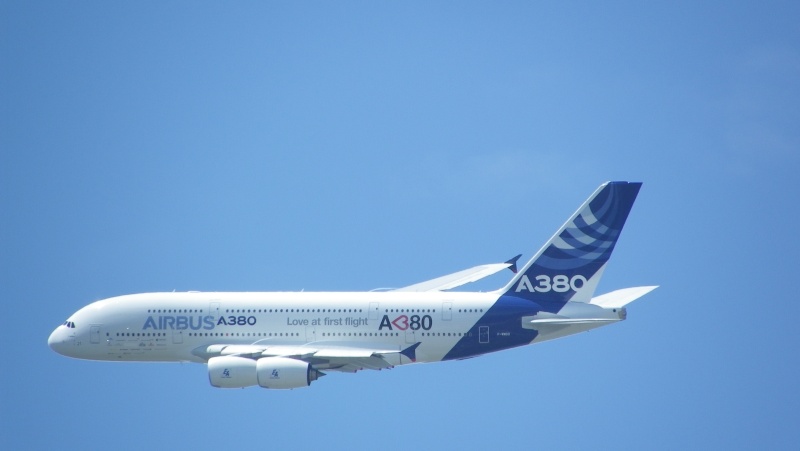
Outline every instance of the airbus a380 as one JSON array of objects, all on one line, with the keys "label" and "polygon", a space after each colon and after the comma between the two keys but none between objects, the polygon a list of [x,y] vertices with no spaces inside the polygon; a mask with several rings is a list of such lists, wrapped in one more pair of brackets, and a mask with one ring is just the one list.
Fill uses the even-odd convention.
[{"label": "airbus a380", "polygon": [[[399,289],[374,292],[176,292],[133,294],[100,300],[81,308],[53,331],[47,343],[58,354],[81,359],[117,361],[161,361],[206,363],[211,386],[223,388],[260,387],[275,389],[290,389],[308,386],[327,371],[354,372],[363,369],[383,369],[415,362],[434,362],[466,358],[579,333],[626,319],[626,305],[657,287],[649,286],[628,288],[593,297],[595,291],[642,183],[608,182],[601,185],[538,252],[517,272],[516,257],[504,263],[483,265]],[[508,268],[516,274],[503,288],[490,292],[456,292],[448,290],[483,278]]]}]

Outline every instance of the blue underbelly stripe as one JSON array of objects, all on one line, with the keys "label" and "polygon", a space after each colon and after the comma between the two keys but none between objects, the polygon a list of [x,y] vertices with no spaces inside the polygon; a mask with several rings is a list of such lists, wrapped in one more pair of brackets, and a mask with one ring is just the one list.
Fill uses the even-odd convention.
[{"label": "blue underbelly stripe", "polygon": [[[460,339],[442,360],[462,359],[501,350],[529,344],[537,337],[538,331],[530,329],[522,329],[521,318],[525,316],[531,316],[542,310],[551,311],[558,311],[564,303],[543,308],[539,305],[531,301],[511,296],[501,296],[472,327],[467,334]],[[484,327],[484,333],[482,338],[480,329]]]}]

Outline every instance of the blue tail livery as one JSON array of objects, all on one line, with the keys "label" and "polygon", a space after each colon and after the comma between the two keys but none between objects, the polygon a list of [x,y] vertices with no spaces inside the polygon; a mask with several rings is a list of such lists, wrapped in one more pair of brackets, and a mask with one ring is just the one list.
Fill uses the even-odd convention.
[{"label": "blue tail livery", "polygon": [[543,303],[589,302],[601,277],[641,186],[641,183],[618,182],[607,182],[600,186],[508,284],[503,291],[507,295]]}]

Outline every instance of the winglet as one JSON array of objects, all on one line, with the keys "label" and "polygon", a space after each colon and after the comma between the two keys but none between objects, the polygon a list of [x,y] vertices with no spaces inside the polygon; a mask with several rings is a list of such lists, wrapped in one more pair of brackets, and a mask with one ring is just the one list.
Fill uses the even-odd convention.
[{"label": "winglet", "polygon": [[522,255],[523,254],[518,254],[518,255],[509,260],[504,263],[509,264],[510,264],[509,268],[512,272],[512,273],[516,274],[518,270],[517,266],[517,262]]},{"label": "winglet", "polygon": [[399,353],[408,358],[413,362],[416,362],[416,356],[415,352],[417,347],[421,344],[421,342],[417,342]]}]

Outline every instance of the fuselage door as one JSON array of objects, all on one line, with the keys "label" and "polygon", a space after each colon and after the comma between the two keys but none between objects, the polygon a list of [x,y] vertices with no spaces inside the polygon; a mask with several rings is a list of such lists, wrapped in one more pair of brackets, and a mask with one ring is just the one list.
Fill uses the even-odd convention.
[{"label": "fuselage door", "polygon": [[452,315],[453,303],[451,302],[443,302],[442,307],[442,320],[444,321],[448,321],[452,320]]},{"label": "fuselage door", "polygon": [[369,304],[369,308],[368,319],[375,320],[379,319],[378,318],[379,308],[379,303],[377,302],[370,302]]},{"label": "fuselage door", "polygon": [[183,342],[183,330],[179,330],[175,329],[177,330],[173,330],[173,344],[182,344]]},{"label": "fuselage door", "polygon": [[91,325],[90,330],[90,343],[93,344],[99,344],[100,342],[100,325]]},{"label": "fuselage door", "polygon": [[209,307],[208,315],[214,316],[214,322],[218,321],[220,314],[220,302],[210,302]]},{"label": "fuselage door", "polygon": [[479,343],[483,344],[485,343],[489,343],[489,326],[479,326]]}]

